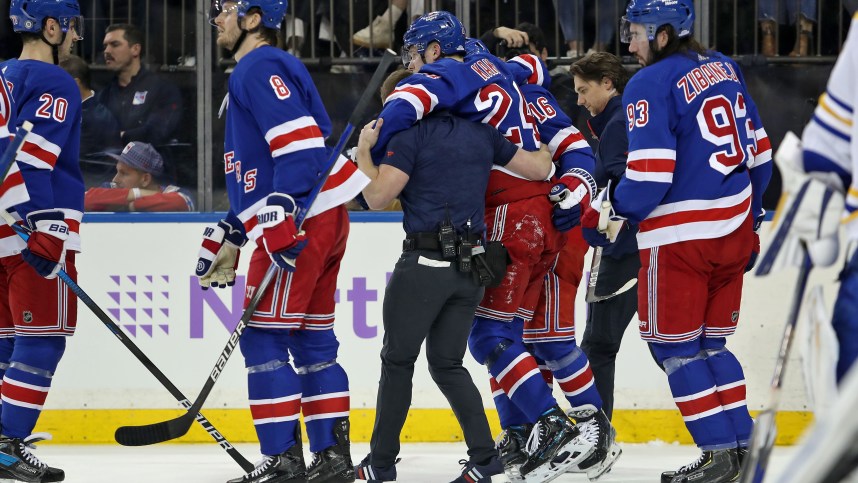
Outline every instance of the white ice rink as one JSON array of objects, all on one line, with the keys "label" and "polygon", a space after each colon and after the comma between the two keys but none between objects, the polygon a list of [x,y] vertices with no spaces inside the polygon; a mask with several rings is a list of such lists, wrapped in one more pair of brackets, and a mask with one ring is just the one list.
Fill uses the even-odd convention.
[{"label": "white ice rink", "polygon": [[[164,445],[136,448],[116,446],[70,446],[42,444],[35,453],[45,462],[64,469],[68,483],[222,483],[243,473],[226,453],[215,445]],[[623,444],[623,454],[611,472],[601,478],[599,482],[651,483],[658,482],[662,471],[675,469],[694,460],[698,454],[697,447],[650,443],[646,444]],[[397,466],[398,482],[417,483],[443,483],[452,481],[460,472],[459,459],[466,457],[464,443],[414,443],[402,445],[402,462]],[[770,462],[770,477],[774,476],[784,467],[796,447],[776,447]],[[237,446],[243,455],[252,461],[258,459],[258,446],[246,444]],[[366,455],[369,444],[357,443],[351,448],[356,463]],[[588,482],[585,475],[563,475],[554,482]]]}]

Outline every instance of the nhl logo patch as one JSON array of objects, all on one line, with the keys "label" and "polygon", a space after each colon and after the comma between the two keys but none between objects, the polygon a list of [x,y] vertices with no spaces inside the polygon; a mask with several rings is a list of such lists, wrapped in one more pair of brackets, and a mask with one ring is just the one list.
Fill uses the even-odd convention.
[{"label": "nhl logo patch", "polygon": [[29,311],[24,311],[23,314],[23,321],[26,323],[30,323],[33,321],[33,317],[31,312]]},{"label": "nhl logo patch", "polygon": [[149,91],[137,91],[134,95],[133,102],[132,100],[132,105],[141,105],[145,103],[148,92]]},{"label": "nhl logo patch", "polygon": [[733,323],[737,322],[737,321],[739,317],[739,311],[733,311],[731,315],[731,320]]}]

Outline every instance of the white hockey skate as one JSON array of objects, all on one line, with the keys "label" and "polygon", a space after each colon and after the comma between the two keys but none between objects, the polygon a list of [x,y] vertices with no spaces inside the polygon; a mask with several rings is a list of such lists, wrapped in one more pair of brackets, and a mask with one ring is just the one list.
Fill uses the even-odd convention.
[{"label": "white hockey skate", "polygon": [[590,404],[567,410],[567,415],[574,420],[581,433],[581,437],[592,443],[595,447],[593,453],[579,464],[570,468],[567,472],[572,473],[586,473],[588,478],[593,482],[608,472],[622,453],[622,449],[615,442],[616,432],[605,414]]},{"label": "white hockey skate", "polygon": [[579,430],[559,407],[556,406],[539,418],[528,439],[527,446],[528,458],[520,468],[521,474],[527,483],[543,483],[551,481],[563,474],[568,468],[585,460],[594,450],[594,445],[582,437]]}]

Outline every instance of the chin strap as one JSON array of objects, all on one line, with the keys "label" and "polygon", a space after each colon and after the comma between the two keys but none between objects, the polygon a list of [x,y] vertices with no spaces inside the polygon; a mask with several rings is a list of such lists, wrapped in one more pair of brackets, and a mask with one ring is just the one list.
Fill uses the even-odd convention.
[{"label": "chin strap", "polygon": [[53,44],[46,38],[43,29],[41,36],[41,40],[45,43],[51,47],[52,52],[52,56],[54,65],[59,65],[59,46],[63,44],[66,38],[67,32],[63,32],[61,39],[59,44]]}]

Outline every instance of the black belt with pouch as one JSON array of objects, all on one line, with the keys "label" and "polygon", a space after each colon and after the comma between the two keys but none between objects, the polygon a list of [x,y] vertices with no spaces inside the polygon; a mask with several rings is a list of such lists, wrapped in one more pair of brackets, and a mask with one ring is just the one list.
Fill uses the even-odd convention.
[{"label": "black belt with pouch", "polygon": [[510,261],[507,250],[501,242],[489,242],[482,246],[482,238],[479,234],[466,237],[457,237],[455,243],[455,251],[446,249],[439,233],[431,232],[408,233],[403,243],[403,251],[424,250],[440,252],[445,260],[456,261],[459,272],[472,273],[478,285],[493,287],[500,285],[506,273],[506,268]]}]

